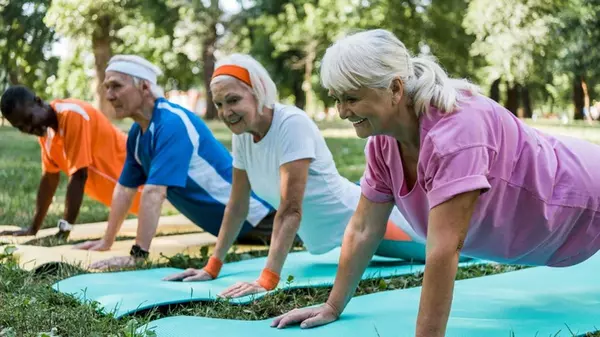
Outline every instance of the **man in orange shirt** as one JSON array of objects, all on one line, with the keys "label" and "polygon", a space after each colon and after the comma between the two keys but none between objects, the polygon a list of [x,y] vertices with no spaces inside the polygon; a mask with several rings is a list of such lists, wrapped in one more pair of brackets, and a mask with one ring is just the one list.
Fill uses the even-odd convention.
[{"label": "man in orange shirt", "polygon": [[[63,218],[58,223],[58,236],[67,238],[78,215],[84,193],[107,206],[111,204],[112,195],[126,158],[126,135],[115,127],[102,113],[86,102],[74,99],[53,100],[48,104],[30,90],[21,86],[14,86],[6,90],[0,101],[1,112],[14,127],[25,133],[32,134],[39,137],[42,161],[42,176],[38,191],[35,216],[29,228],[16,231],[1,232],[0,235],[35,235],[41,227],[58,185],[61,171],[69,177]],[[138,192],[129,211],[137,216],[141,192]]]}]

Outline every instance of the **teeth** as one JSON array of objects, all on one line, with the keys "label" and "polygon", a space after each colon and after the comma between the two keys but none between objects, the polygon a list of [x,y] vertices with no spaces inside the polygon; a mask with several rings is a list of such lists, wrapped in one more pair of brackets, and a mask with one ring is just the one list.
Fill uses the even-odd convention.
[{"label": "teeth", "polygon": [[365,118],[362,119],[357,121],[351,122],[355,125],[356,125],[360,123],[361,123],[367,119]]},{"label": "teeth", "polygon": [[237,117],[239,118],[231,119],[229,121],[230,124],[234,124],[240,121],[241,119],[241,117]]}]

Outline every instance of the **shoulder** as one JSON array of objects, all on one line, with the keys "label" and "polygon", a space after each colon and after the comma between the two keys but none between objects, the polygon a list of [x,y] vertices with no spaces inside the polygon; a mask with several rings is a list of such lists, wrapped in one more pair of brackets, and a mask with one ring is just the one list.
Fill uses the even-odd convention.
[{"label": "shoulder", "polygon": [[383,135],[378,135],[374,136],[370,136],[367,141],[365,148],[365,153],[367,157],[383,157],[391,155],[396,147],[396,141],[394,137]]},{"label": "shoulder", "polygon": [[87,121],[96,116],[92,116],[97,110],[90,104],[86,102],[75,99],[57,99],[50,102],[51,107],[61,116],[66,119],[82,119]]},{"label": "shoulder", "polygon": [[422,117],[422,131],[426,133],[422,141],[422,147],[430,152],[435,152],[440,155],[450,154],[465,149],[476,147],[486,147],[494,151],[498,151],[498,137],[502,128],[502,119],[499,114],[506,113],[501,106],[492,100],[481,95],[467,96],[459,103],[459,108],[451,113],[441,114],[433,107],[427,116]]},{"label": "shoulder", "polygon": [[163,98],[159,98],[155,104],[154,115],[152,119],[155,130],[159,133],[174,133],[190,131],[192,129],[196,129],[194,118],[190,112],[183,107],[178,105]]},{"label": "shoulder", "polygon": [[316,123],[309,117],[305,111],[295,106],[290,105],[277,104],[275,105],[274,114],[278,115],[273,119],[277,121],[277,128],[287,134],[291,131],[300,132],[305,132],[309,131],[313,132],[318,130]]}]

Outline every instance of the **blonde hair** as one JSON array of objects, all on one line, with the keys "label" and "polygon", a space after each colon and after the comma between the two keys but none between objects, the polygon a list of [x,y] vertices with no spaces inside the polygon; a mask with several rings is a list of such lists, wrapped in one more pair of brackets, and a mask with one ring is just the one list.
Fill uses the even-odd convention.
[{"label": "blonde hair", "polygon": [[[241,81],[237,80],[252,92],[258,103],[258,113],[262,113],[263,107],[267,107],[273,109],[277,99],[277,87],[265,68],[251,56],[246,54],[240,54],[234,53],[218,61],[215,65],[215,69],[223,65],[235,65],[243,68],[247,70],[250,77],[251,87]],[[221,75],[212,79],[210,86],[226,79],[235,79],[234,77],[227,75]]]},{"label": "blonde hair", "polygon": [[463,97],[463,90],[475,95],[480,89],[466,80],[449,78],[445,71],[433,60],[423,57],[412,57],[403,43],[389,31],[381,29],[375,29],[349,35],[339,40],[328,48],[321,62],[321,82],[326,89],[339,93],[357,89],[361,87],[376,88],[388,88],[395,77],[399,77],[404,85],[404,89],[414,106],[417,116],[428,113],[429,107],[433,106],[443,112],[450,112],[458,107],[458,103]]}]

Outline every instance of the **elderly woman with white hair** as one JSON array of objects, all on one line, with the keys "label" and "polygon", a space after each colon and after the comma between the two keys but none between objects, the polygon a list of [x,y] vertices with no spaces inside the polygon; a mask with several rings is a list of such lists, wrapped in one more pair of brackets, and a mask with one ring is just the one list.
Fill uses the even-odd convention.
[{"label": "elderly woman with white hair", "polygon": [[[126,160],[113,196],[107,229],[103,240],[85,242],[76,248],[95,250],[108,250],[113,243],[136,191],[142,188],[138,229],[135,244],[131,247],[130,255],[98,262],[91,268],[100,268],[128,266],[148,256],[151,242],[156,232],[162,204],[166,199],[180,212],[201,228],[214,235],[218,235],[223,218],[232,216],[225,211],[232,187],[232,157],[225,147],[217,140],[203,121],[192,112],[164,98],[162,90],[156,82],[161,70],[141,57],[134,55],[116,55],[109,61],[104,82],[107,98],[114,108],[118,119],[131,118],[135,121],[128,134]],[[242,233],[239,243],[255,243],[260,240],[268,242],[271,232],[274,208],[249,190],[245,190],[246,204],[237,208],[233,218],[239,225],[238,232]]]},{"label": "elderly woman with white hair", "polygon": [[[362,208],[356,209],[361,195],[360,187],[338,174],[332,155],[315,123],[300,109],[294,106],[281,104],[276,101],[277,90],[273,81],[262,65],[248,55],[234,54],[217,63],[211,84],[214,102],[223,121],[233,133],[233,190],[227,209],[234,214],[248,203],[248,192],[251,187],[258,196],[273,205],[277,210],[274,222],[272,238],[266,265],[257,281],[238,283],[227,289],[220,295],[224,297],[237,297],[273,289],[277,286],[285,259],[292,246],[293,239],[297,232],[309,254],[323,254],[341,245],[345,232],[346,238],[363,235],[362,230],[347,226],[355,212],[362,213]],[[379,245],[376,254],[419,261],[424,259],[425,245],[412,239],[413,234],[400,212],[396,210],[390,217],[389,212],[382,221],[388,224],[376,232],[379,239],[386,238]],[[170,280],[199,281],[216,278],[222,266],[222,261],[239,232],[240,224],[236,217],[224,218],[214,253],[204,269],[190,269],[165,279]]]},{"label": "elderly woman with white hair", "polygon": [[547,135],[528,126],[496,102],[479,94],[477,88],[465,80],[451,79],[435,61],[411,56],[401,41],[388,31],[378,29],[353,34],[338,41],[326,51],[321,67],[321,82],[336,99],[340,116],[352,122],[359,138],[370,137],[367,147],[367,167],[361,183],[362,197],[351,226],[363,228],[362,235],[346,236],[335,284],[326,303],[319,307],[292,311],[275,319],[271,326],[280,328],[297,323],[306,328],[327,324],[337,319],[351,299],[361,275],[378,242],[377,229],[381,231],[392,208],[397,205],[419,237],[426,240],[426,265],[416,328],[416,337],[444,337],[451,306],[453,285],[461,252],[472,257],[512,264],[562,267],[580,263],[595,254],[600,247],[600,147],[582,140]]}]

